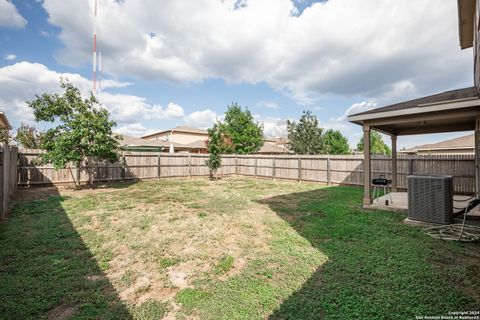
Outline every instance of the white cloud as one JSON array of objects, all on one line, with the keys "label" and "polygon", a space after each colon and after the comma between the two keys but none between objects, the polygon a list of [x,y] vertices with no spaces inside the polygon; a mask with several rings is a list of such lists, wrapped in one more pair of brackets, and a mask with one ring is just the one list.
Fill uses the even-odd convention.
[{"label": "white cloud", "polygon": [[205,109],[207,110],[200,111],[196,111],[192,113],[185,117],[184,118],[184,122],[188,125],[193,127],[204,128],[208,128],[212,126],[217,120],[218,116],[215,112],[209,109]]},{"label": "white cloud", "polygon": [[[116,75],[128,75],[144,79],[159,79],[177,82],[198,82],[211,78],[220,78],[230,83],[256,83],[263,82],[303,103],[312,104],[318,96],[323,94],[360,95],[368,99],[381,97],[400,88],[395,86],[407,83],[418,93],[422,94],[471,83],[471,51],[460,51],[458,44],[457,20],[455,1],[441,1],[432,6],[431,0],[408,0],[394,3],[381,0],[333,0],[313,4],[297,16],[294,2],[287,0],[256,0],[242,1],[240,7],[237,0],[212,1],[208,0],[187,1],[175,0],[125,0],[121,1],[99,1],[97,34],[101,42],[99,49],[103,52],[105,73]],[[90,43],[84,40],[91,38],[91,25],[85,22],[92,19],[88,1],[45,0],[44,7],[48,13],[50,23],[61,28],[59,36],[65,46],[57,55],[58,59],[67,64],[90,63],[91,55]]]},{"label": "white cloud", "polygon": [[321,125],[323,128],[328,129],[340,130],[342,134],[348,138],[349,144],[352,149],[355,149],[357,144],[361,138],[361,134],[359,135],[357,134],[360,129],[360,127],[347,121],[347,117],[350,115],[370,110],[375,108],[379,106],[376,101],[370,100],[372,101],[364,101],[352,104],[342,115],[336,118],[332,118],[326,122],[322,122]]},{"label": "white cloud", "polygon": [[41,30],[40,33],[40,35],[44,37],[49,38],[54,36],[54,34],[55,33],[44,30]]},{"label": "white cloud", "polygon": [[145,127],[140,123],[133,123],[118,127],[117,127],[114,132],[121,134],[131,136],[140,137],[154,132],[156,130],[149,129]]},{"label": "white cloud", "polygon": [[4,0],[0,1],[0,27],[6,27],[13,28],[17,29],[25,27],[28,21],[20,15],[15,6],[12,2]]},{"label": "white cloud", "polygon": [[10,60],[8,61],[15,60],[17,58],[15,54],[7,54],[4,58],[6,60]]},{"label": "white cloud", "polygon": [[159,105],[151,105],[146,102],[146,98],[134,95],[120,94],[112,94],[104,91],[98,96],[100,101],[110,112],[115,121],[126,123],[131,123],[138,122],[138,120],[155,120],[179,118],[183,117],[184,111],[182,107],[174,103],[170,102],[166,107]]},{"label": "white cloud", "polygon": [[[20,62],[15,64],[0,68],[0,104],[0,110],[7,112],[7,116],[23,121],[33,121],[33,116],[32,111],[27,107],[26,102],[34,99],[35,95],[39,95],[45,92],[54,93],[60,91],[59,83],[60,77],[68,78],[85,95],[91,90],[92,86],[91,81],[78,74],[64,73],[58,73],[49,69],[42,64],[25,62]],[[182,107],[172,102],[165,107],[158,105],[152,105],[147,102],[146,98],[133,95],[123,94],[114,94],[103,90],[98,96],[99,101],[109,110],[113,119],[120,123],[128,124],[137,122],[143,120],[152,120],[180,118],[184,116],[184,111]],[[112,80],[103,80],[102,85],[104,90],[111,88],[119,88],[131,85],[131,83],[120,82]]]},{"label": "white cloud", "polygon": [[330,119],[330,121],[320,123],[320,126],[326,130],[330,129],[344,131],[343,134],[345,134],[345,131],[349,129],[350,129],[351,124],[348,122],[344,121],[340,121],[337,119]]},{"label": "white cloud", "polygon": [[257,102],[257,106],[265,108],[274,109],[279,109],[279,108],[278,104],[272,101],[262,101],[258,103]]},{"label": "white cloud", "polygon": [[287,120],[279,117],[263,117],[259,115],[254,115],[254,119],[260,123],[263,127],[264,136],[274,138],[287,138]]},{"label": "white cloud", "polygon": [[377,107],[378,105],[376,102],[372,101],[362,101],[364,102],[355,103],[350,106],[345,112],[343,116],[342,116],[340,120],[346,120],[346,116],[347,117],[354,114],[371,110]]}]

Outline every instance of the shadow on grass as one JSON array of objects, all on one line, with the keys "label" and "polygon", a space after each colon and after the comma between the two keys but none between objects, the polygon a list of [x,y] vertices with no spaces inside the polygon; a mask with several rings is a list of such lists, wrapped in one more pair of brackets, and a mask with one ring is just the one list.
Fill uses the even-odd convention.
[{"label": "shadow on grass", "polygon": [[480,305],[480,273],[476,272],[480,258],[480,246],[443,242],[429,238],[419,228],[403,225],[403,214],[378,211],[365,211],[360,208],[363,189],[350,187],[331,187],[311,191],[277,196],[259,201],[267,205],[302,236],[329,258],[301,287],[287,299],[270,315],[269,319],[321,319],[325,318],[354,319],[398,319],[413,318],[417,315],[445,315],[451,311],[478,310]]},{"label": "shadow on grass", "polygon": [[40,199],[31,199],[31,194],[26,194],[26,199],[15,206],[8,219],[0,224],[0,319],[64,319],[68,318],[83,319],[131,319],[129,311],[119,298],[116,291],[103,272],[105,262],[97,262],[72,224],[61,204],[69,198],[62,197],[55,188],[49,188],[44,192],[25,190],[19,192],[38,192]]}]

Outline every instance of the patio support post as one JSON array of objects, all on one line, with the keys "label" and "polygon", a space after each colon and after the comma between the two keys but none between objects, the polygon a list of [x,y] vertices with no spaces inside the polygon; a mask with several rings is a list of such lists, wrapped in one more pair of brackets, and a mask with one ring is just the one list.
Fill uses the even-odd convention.
[{"label": "patio support post", "polygon": [[368,205],[372,204],[371,185],[371,161],[370,153],[371,155],[370,148],[370,126],[365,124],[363,125],[364,137],[364,159],[363,163],[364,181],[364,197],[363,204]]},{"label": "patio support post", "polygon": [[392,134],[391,138],[392,156],[392,192],[396,192],[397,190],[397,136]]},{"label": "patio support post", "polygon": [[475,144],[475,152],[474,150],[475,158],[475,192],[479,192],[480,190],[480,117],[476,117],[475,120],[475,132],[474,137],[475,141],[474,146]]}]

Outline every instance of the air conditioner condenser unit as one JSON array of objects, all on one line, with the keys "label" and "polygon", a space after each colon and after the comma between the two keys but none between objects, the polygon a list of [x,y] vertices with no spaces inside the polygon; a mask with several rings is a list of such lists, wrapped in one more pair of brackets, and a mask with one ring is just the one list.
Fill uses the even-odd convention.
[{"label": "air conditioner condenser unit", "polygon": [[411,175],[407,177],[408,193],[408,219],[441,224],[451,224],[453,221],[453,177],[449,175]]}]

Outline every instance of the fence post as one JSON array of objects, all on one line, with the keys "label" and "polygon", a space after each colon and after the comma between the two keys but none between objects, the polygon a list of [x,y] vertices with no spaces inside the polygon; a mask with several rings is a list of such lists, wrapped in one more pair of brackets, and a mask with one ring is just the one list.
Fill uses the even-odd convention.
[{"label": "fence post", "polygon": [[255,169],[254,167],[255,171],[254,176],[256,179],[257,175],[257,156],[255,156]]},{"label": "fence post", "polygon": [[3,149],[1,153],[0,159],[2,167],[0,171],[1,175],[0,181],[0,185],[2,188],[0,191],[1,202],[0,205],[0,215],[2,221],[5,217],[5,202],[7,201],[5,197],[5,191],[4,193],[5,187],[5,180],[6,165],[5,161],[6,155],[6,144],[3,144]]},{"label": "fence post", "polygon": [[89,182],[90,186],[93,186],[93,172],[92,158],[93,157],[89,156],[87,158],[87,171],[89,174]]},{"label": "fence post", "polygon": [[18,165],[19,161],[18,152],[18,147],[13,147],[12,145],[11,154],[11,158],[12,156],[11,163],[12,163],[9,174],[11,176],[10,193],[12,197],[13,197],[16,192],[17,187],[18,183]]},{"label": "fence post", "polygon": [[157,158],[157,179],[160,180],[161,174],[161,154],[159,151]]},{"label": "fence post", "polygon": [[298,181],[301,182],[301,169],[302,171],[301,164],[301,160],[302,160],[300,156],[299,155],[298,162]]},{"label": "fence post", "polygon": [[409,158],[409,163],[408,174],[411,175],[413,174],[413,160],[415,159]]},{"label": "fence post", "polygon": [[[30,168],[31,164],[27,157],[25,157],[25,163],[27,167],[27,187],[30,188],[31,186],[32,176]],[[23,162],[20,163],[23,164]]]},{"label": "fence post", "polygon": [[125,155],[122,151],[122,158],[121,163],[122,167],[121,168],[121,177],[124,182],[126,179],[126,162]]},{"label": "fence post", "polygon": [[329,156],[327,159],[327,185],[330,185],[331,183],[331,160]]},{"label": "fence post", "polygon": [[192,175],[191,172],[191,156],[189,153],[188,158],[188,173],[190,179]]},{"label": "fence post", "polygon": [[275,158],[273,155],[272,162],[272,180],[274,180],[276,172]]},{"label": "fence post", "polygon": [[99,182],[103,181],[101,176],[99,162],[97,158],[95,160],[95,166],[96,174],[94,176],[94,180],[95,182],[95,177],[97,177]]},{"label": "fence post", "polygon": [[238,175],[238,157],[236,153],[235,156],[235,175]]},{"label": "fence post", "polygon": [[75,164],[76,168],[76,179],[77,181],[75,183],[76,187],[79,187],[80,186],[81,172],[81,163],[83,162],[78,162]]}]

